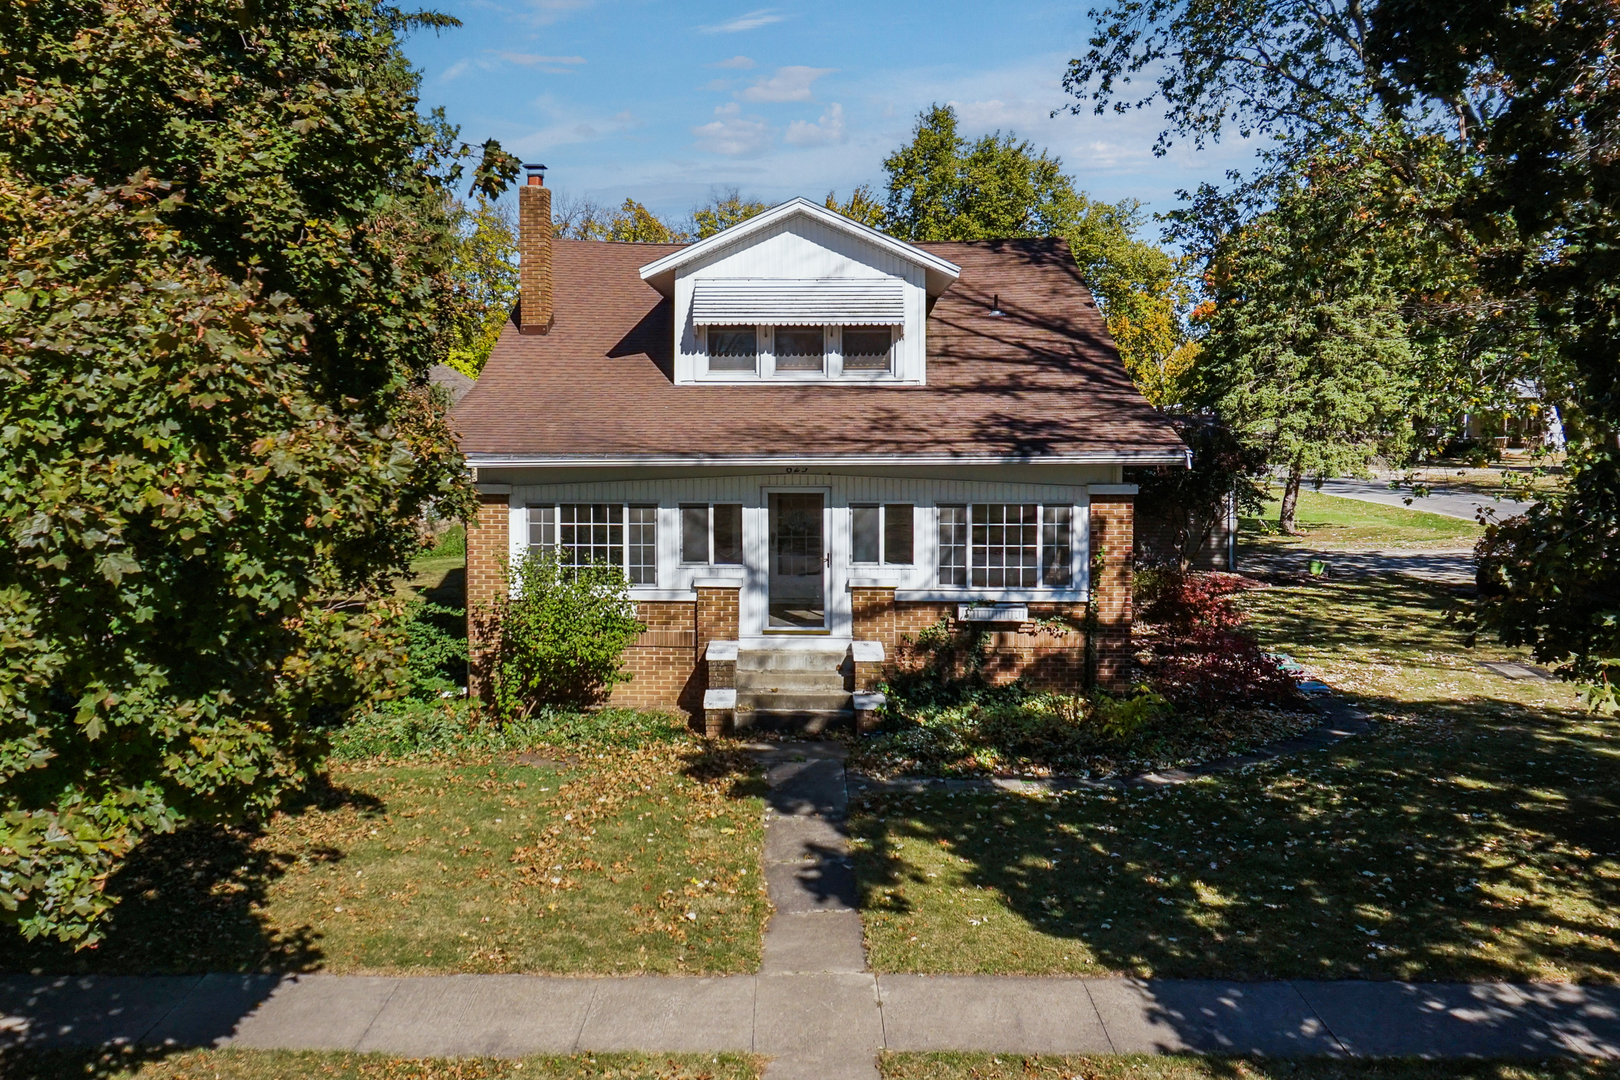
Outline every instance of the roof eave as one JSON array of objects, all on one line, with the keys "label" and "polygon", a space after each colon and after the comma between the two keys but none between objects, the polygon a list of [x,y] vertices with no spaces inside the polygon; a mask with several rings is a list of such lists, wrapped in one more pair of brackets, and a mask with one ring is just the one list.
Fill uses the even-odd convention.
[{"label": "roof eave", "polygon": [[844,467],[855,465],[892,466],[1101,465],[1169,465],[1187,467],[1189,463],[1186,448],[1157,448],[1138,450],[1098,451],[1067,454],[850,454],[843,455],[649,454],[554,455],[525,453],[470,452],[465,455],[470,466],[492,468],[557,467],[698,466],[707,467],[805,465]]}]

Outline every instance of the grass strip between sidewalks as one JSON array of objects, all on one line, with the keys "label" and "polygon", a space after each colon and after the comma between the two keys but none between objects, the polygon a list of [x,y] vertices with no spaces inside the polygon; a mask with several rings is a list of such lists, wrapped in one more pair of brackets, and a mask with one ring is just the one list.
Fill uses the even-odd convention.
[{"label": "grass strip between sidewalks", "polygon": [[231,1050],[161,1051],[125,1049],[109,1051],[52,1051],[0,1054],[0,1065],[7,1080],[81,1080],[87,1076],[113,1080],[755,1080],[762,1072],[762,1059],[744,1054],[647,1054],[615,1053],[507,1058],[412,1059],[362,1053]]},{"label": "grass strip between sidewalks", "polygon": [[899,1053],[883,1055],[881,1072],[885,1080],[1614,1080],[1620,1076],[1620,1062],[1448,1060],[1349,1060],[1320,1058],[1264,1060],[1174,1055],[1152,1056],[1085,1056],[948,1053]]}]

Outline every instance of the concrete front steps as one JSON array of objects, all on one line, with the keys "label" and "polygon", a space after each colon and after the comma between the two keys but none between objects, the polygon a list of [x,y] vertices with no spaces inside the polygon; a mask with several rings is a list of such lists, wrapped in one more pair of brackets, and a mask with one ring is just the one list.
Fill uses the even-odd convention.
[{"label": "concrete front steps", "polygon": [[813,733],[854,725],[853,697],[849,688],[848,647],[841,645],[836,648],[802,648],[774,650],[738,650],[735,675],[736,727]]}]

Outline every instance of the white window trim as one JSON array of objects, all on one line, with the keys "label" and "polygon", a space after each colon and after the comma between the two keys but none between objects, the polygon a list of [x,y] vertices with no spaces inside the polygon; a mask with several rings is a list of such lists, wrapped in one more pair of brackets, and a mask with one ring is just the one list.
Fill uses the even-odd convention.
[{"label": "white window trim", "polygon": [[[718,505],[731,505],[747,508],[741,500],[720,500],[704,502],[692,501],[676,503],[677,520],[679,524],[676,537],[678,554],[677,565],[683,569],[706,567],[735,571],[744,569],[746,563],[716,563],[715,557],[714,509]],[[685,557],[685,528],[684,513],[687,508],[695,508],[700,506],[707,507],[706,524],[707,558],[702,561],[688,561]],[[643,502],[634,505],[650,505]]]},{"label": "white window trim", "polygon": [[[523,537],[522,551],[526,553],[545,546],[531,541],[533,523],[529,517],[529,510],[551,509],[553,516],[552,523],[553,533],[552,546],[557,547],[561,524],[561,505],[619,505],[623,514],[620,524],[622,531],[622,559],[619,567],[624,575],[628,587],[632,590],[657,590],[660,584],[662,560],[659,549],[659,532],[661,528],[661,509],[656,503],[643,500],[634,501],[604,500],[576,500],[571,502],[543,503],[526,503],[522,511]],[[630,512],[632,508],[653,509],[653,582],[638,584],[631,581],[630,562]]]},{"label": "white window trim", "polygon": [[[865,570],[884,568],[911,571],[918,567],[917,548],[917,505],[898,502],[878,502],[863,501],[849,503],[849,565],[852,570],[860,569]],[[888,562],[887,554],[888,508],[902,505],[910,505],[912,509],[912,558],[904,563]],[[879,512],[878,546],[878,560],[874,562],[859,562],[855,560],[854,513],[855,508],[876,506]],[[937,544],[937,524],[935,531]],[[934,574],[937,580],[937,568]]]},{"label": "white window trim", "polygon": [[842,338],[843,324],[827,324],[820,327],[823,333],[823,365],[820,371],[801,371],[780,372],[776,371],[775,324],[758,324],[756,328],[756,366],[752,373],[733,371],[711,371],[709,367],[708,336],[709,325],[693,326],[694,338],[699,360],[696,381],[710,384],[753,385],[764,383],[778,384],[869,383],[900,382],[896,369],[896,353],[904,334],[903,326],[889,326],[890,336],[887,368],[845,371],[843,367]]},{"label": "white window trim", "polygon": [[[977,501],[935,503],[932,528],[928,542],[931,546],[930,586],[921,590],[907,590],[914,599],[933,599],[942,597],[1019,599],[1024,598],[1076,599],[1085,600],[1089,595],[1089,572],[1085,564],[1085,553],[1089,545],[1089,534],[1080,524],[1089,520],[1089,507],[1065,503],[995,502],[983,500]],[[978,505],[1034,505],[1037,509],[1037,573],[1040,577],[1046,509],[1066,507],[1070,510],[1069,535],[1069,585],[1051,586],[1039,581],[1033,586],[973,586],[973,507]],[[938,511],[941,506],[965,506],[967,510],[967,550],[966,583],[960,586],[939,584],[940,550]]]}]

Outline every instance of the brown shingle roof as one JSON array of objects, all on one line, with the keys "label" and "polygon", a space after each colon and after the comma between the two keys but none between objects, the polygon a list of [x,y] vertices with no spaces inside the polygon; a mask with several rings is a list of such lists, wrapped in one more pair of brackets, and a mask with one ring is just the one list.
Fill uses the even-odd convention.
[{"label": "brown shingle roof", "polygon": [[[550,334],[523,336],[509,323],[475,386],[453,411],[466,453],[539,457],[908,456],[960,458],[1153,456],[1178,459],[1185,447],[1166,420],[1135,391],[1064,240],[1042,239],[917,245],[961,266],[961,278],[937,300],[929,319],[927,385],[676,386],[672,381],[672,303],[639,279],[639,268],[679,246],[558,240],[554,243],[555,323]],[[989,315],[995,295],[1005,316]]]}]

